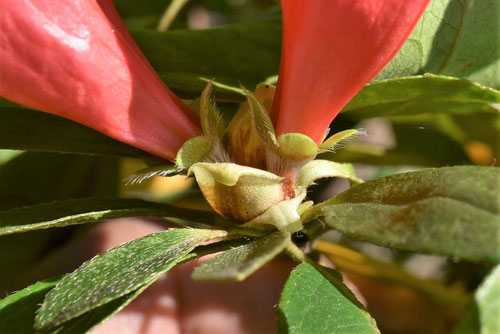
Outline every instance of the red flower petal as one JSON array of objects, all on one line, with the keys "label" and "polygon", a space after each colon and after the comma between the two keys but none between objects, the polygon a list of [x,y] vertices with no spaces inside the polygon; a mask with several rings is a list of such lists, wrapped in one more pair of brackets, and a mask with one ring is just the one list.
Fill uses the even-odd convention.
[{"label": "red flower petal", "polygon": [[[93,128],[109,136],[168,159],[173,159],[178,149],[187,139],[201,134],[196,119],[184,105],[160,80],[126,31],[117,14],[111,19],[117,28],[110,22],[97,2],[82,0],[64,1],[22,0],[3,0],[1,4],[0,67],[0,95],[17,103],[68,118]],[[108,2],[107,12],[114,9]]]},{"label": "red flower petal", "polygon": [[282,0],[283,16],[283,34],[282,53],[278,85],[272,112],[272,117],[278,135],[290,132],[296,132],[308,135],[319,144],[330,123],[346,103],[389,62],[405,42],[430,0]]}]

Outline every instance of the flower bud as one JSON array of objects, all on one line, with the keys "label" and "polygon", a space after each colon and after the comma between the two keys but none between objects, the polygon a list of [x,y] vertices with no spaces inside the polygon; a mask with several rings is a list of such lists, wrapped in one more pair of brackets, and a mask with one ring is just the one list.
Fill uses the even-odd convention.
[{"label": "flower bud", "polygon": [[263,170],[250,167],[237,165],[232,163],[196,163],[190,167],[188,175],[194,175],[205,197],[214,210],[226,218],[239,223],[244,223],[249,221],[262,214],[271,207],[283,201],[289,200],[295,197],[295,193],[292,182],[288,178],[284,178]]}]

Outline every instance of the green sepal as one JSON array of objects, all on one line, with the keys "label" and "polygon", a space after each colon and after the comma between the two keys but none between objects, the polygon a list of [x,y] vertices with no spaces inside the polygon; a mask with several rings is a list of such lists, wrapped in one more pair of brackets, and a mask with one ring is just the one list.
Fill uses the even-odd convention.
[{"label": "green sepal", "polygon": [[223,124],[221,120],[221,115],[211,97],[212,86],[212,82],[209,82],[203,91],[200,98],[199,105],[200,119],[203,133],[208,143],[213,147],[222,137],[224,132],[224,128]]},{"label": "green sepal", "polygon": [[278,143],[276,137],[275,130],[269,115],[265,107],[254,94],[247,90],[243,88],[245,95],[247,99],[250,111],[252,113],[256,130],[259,135],[264,141],[267,147],[273,149],[277,148]]},{"label": "green sepal", "polygon": [[363,180],[359,179],[356,175],[352,165],[345,163],[338,163],[326,160],[314,160],[305,164],[299,171],[296,183],[296,187],[302,191],[305,191],[315,180],[330,177],[336,177],[348,179],[351,183],[356,184],[363,183]]},{"label": "green sepal", "polygon": [[319,149],[324,150],[333,150],[337,144],[339,144],[341,141],[359,133],[359,131],[355,129],[348,129],[334,134],[322,143],[319,147]]},{"label": "green sepal", "polygon": [[309,137],[303,134],[299,133],[288,133],[281,135],[278,139],[279,149],[279,153],[280,157],[285,158],[289,158],[295,160],[309,160],[314,158],[318,152],[318,148],[315,142]]},{"label": "green sepal", "polygon": [[[211,183],[216,182],[228,186],[235,186],[242,176],[254,177],[256,179],[269,180],[274,183],[279,184],[284,178],[263,170],[231,163],[198,163],[190,168],[188,171],[188,176],[194,175],[205,183]],[[210,178],[211,181],[205,180],[205,178]]]},{"label": "green sepal", "polygon": [[204,161],[211,151],[211,146],[207,140],[206,136],[199,136],[190,139],[184,143],[177,153],[176,160],[176,165],[180,168],[187,168],[195,163]]},{"label": "green sepal", "polygon": [[147,167],[139,170],[135,172],[130,176],[125,179],[126,185],[133,184],[137,184],[142,182],[147,179],[155,176],[159,176],[168,177],[180,174],[185,172],[185,168],[180,168],[174,165],[161,165],[159,166]]}]

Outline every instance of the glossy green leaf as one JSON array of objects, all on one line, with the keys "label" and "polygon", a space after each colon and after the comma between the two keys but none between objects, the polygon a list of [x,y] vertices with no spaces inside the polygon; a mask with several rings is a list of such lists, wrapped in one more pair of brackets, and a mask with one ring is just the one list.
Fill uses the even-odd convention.
[{"label": "glossy green leaf", "polygon": [[276,232],[260,238],[250,243],[234,248],[216,256],[206,261],[196,268],[192,275],[193,279],[200,281],[242,281],[253,273],[266,263],[271,260],[282,251],[290,240],[290,234],[286,232]]},{"label": "glossy green leaf", "polygon": [[[273,19],[242,23],[206,30],[174,30],[163,33],[150,30],[131,29],[131,33],[141,49],[165,82],[176,94],[182,98],[194,99],[199,97],[208,80],[214,80],[220,83],[236,87],[242,85],[250,90],[254,89],[256,84],[264,81],[267,77],[277,74],[279,68],[281,41],[281,21]],[[214,86],[214,94],[217,99],[240,101],[244,100],[244,96],[231,89],[225,89],[220,86]]]},{"label": "glossy green leaf", "polygon": [[178,218],[203,222],[212,222],[214,218],[215,213],[181,208],[168,205],[133,199],[101,198],[83,198],[45,203],[32,206],[18,208],[0,212],[0,235],[25,232],[34,230],[80,224],[97,222],[106,219],[125,217],[152,216]]},{"label": "glossy green leaf", "polygon": [[475,294],[475,298],[479,311],[479,315],[481,331],[481,334],[491,334],[500,333],[500,266],[496,266],[493,270],[486,278],[479,288],[477,290]]},{"label": "glossy green leaf", "polygon": [[357,120],[374,117],[381,117],[436,113],[465,114],[486,111],[497,113],[499,111],[490,105],[500,102],[500,92],[463,79],[432,75],[419,76],[400,78],[369,83],[345,106],[342,112],[347,116]]},{"label": "glossy green leaf", "polygon": [[225,236],[225,232],[213,230],[181,229],[175,229],[148,235],[117,247],[88,261],[71,274],[65,276],[57,286],[48,293],[35,318],[35,326],[39,329],[46,329],[54,327],[89,311],[130,293],[158,278],[178,263],[185,256],[198,245],[211,239]]},{"label": "glossy green leaf", "polygon": [[499,28],[500,24],[498,18],[500,3],[496,1],[472,0],[467,1],[457,0],[432,0],[406,43],[396,56],[377,77],[377,80],[431,72],[432,73],[459,77],[475,81],[488,86],[498,88],[500,84],[500,53],[499,48],[494,46],[498,45]]},{"label": "glossy green leaf", "polygon": [[278,333],[302,334],[329,333],[379,333],[374,322],[366,312],[355,305],[347,298],[326,278],[315,268],[311,265],[305,263],[298,266],[290,275],[282,292],[278,307],[279,318],[278,327]]},{"label": "glossy green leaf", "polygon": [[108,137],[94,130],[72,121],[56,116],[28,109],[2,107],[0,110],[0,149],[8,149],[70,153],[94,155],[101,155],[135,157],[157,162],[159,159],[143,151]]},{"label": "glossy green leaf", "polygon": [[381,245],[413,251],[434,253],[461,258],[473,261],[500,261],[500,224],[498,188],[500,177],[500,169],[494,167],[458,166],[433,169],[425,169],[420,171],[398,174],[380,178],[358,185],[313,208],[307,214],[308,218],[322,216],[327,224],[351,237]]}]

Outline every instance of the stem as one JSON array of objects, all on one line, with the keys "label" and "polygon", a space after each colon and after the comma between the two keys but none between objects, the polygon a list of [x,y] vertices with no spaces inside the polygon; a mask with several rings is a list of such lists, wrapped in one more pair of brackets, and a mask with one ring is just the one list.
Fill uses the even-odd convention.
[{"label": "stem", "polygon": [[314,262],[305,255],[292,241],[289,241],[287,246],[285,247],[285,251],[291,258],[291,259],[300,264],[301,263],[308,263],[312,264],[311,261]]},{"label": "stem", "polygon": [[172,1],[167,8],[161,18],[158,24],[157,29],[157,30],[161,32],[165,32],[170,26],[178,14],[189,0],[172,0]]}]

